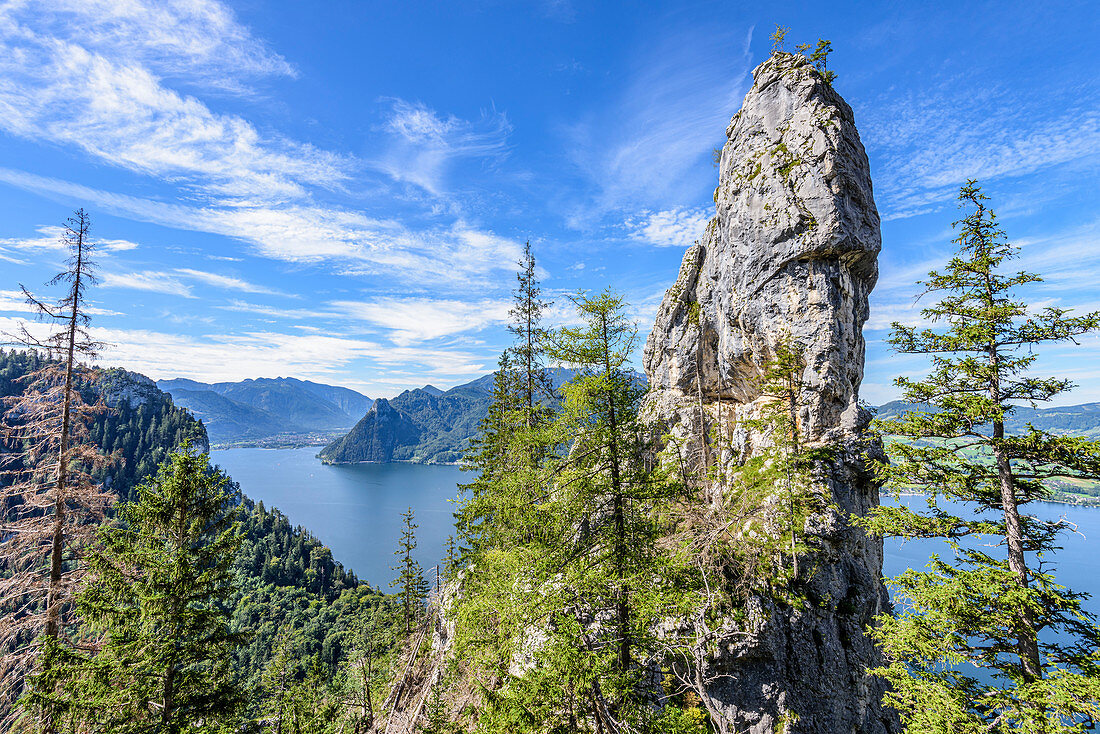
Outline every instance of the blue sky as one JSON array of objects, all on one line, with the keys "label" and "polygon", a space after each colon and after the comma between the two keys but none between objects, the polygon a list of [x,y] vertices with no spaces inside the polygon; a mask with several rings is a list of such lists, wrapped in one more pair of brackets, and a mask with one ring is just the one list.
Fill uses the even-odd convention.
[{"label": "blue sky", "polygon": [[[93,293],[96,334],[112,344],[102,359],[152,376],[217,380],[289,375],[344,385],[381,397],[427,382],[447,387],[489,372],[507,339],[504,328],[516,257],[530,238],[558,321],[569,318],[563,294],[612,285],[628,297],[644,335],[684,252],[711,213],[716,174],[710,155],[745,93],[776,21],[790,27],[793,43],[830,38],[838,89],[852,105],[870,161],[884,231],[880,281],[873,296],[863,397],[874,404],[893,398],[892,376],[920,373],[922,362],[893,356],[882,342],[891,321],[915,319],[916,279],[948,257],[956,188],[968,177],[980,178],[1011,238],[1025,247],[1021,265],[1048,277],[1031,301],[1081,309],[1100,308],[1100,8],[1091,3],[711,3],[435,2],[147,0],[11,0],[0,5],[0,330],[10,331],[22,314],[17,284],[37,289],[60,266],[56,229],[77,205],[89,209],[101,248],[101,286]],[[1100,401],[1100,340],[1090,337],[1079,347],[1045,350],[1038,367],[1081,383],[1063,402]]]}]

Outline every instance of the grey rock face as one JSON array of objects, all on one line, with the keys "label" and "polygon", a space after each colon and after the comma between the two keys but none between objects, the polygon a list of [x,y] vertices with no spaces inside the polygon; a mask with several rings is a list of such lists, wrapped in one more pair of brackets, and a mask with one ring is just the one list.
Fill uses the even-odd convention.
[{"label": "grey rock face", "polygon": [[[711,703],[723,712],[725,730],[758,734],[809,732],[891,732],[898,723],[880,708],[881,685],[864,671],[878,662],[878,653],[863,632],[873,616],[890,606],[881,580],[882,546],[848,521],[878,503],[879,489],[865,468],[865,455],[881,449],[862,438],[868,416],[857,403],[864,362],[862,327],[868,315],[868,295],[876,281],[880,233],[867,159],[848,106],[802,55],[775,54],[754,71],[754,84],[727,130],[715,200],[717,210],[702,239],[686,252],[676,284],[666,294],[644,352],[645,371],[653,389],[645,409],[658,429],[695,443],[717,425],[733,441],[699,452],[695,460],[738,464],[767,441],[738,427],[738,418],[755,415],[760,407],[759,378],[781,342],[800,344],[806,361],[799,421],[805,445],[836,447],[836,459],[821,470],[816,489],[831,507],[809,519],[803,532],[814,551],[800,566],[815,569],[798,591],[811,602],[800,609],[760,597],[750,603],[750,638],[733,640],[712,664]],[[706,491],[716,500],[726,488],[712,485]]]}]

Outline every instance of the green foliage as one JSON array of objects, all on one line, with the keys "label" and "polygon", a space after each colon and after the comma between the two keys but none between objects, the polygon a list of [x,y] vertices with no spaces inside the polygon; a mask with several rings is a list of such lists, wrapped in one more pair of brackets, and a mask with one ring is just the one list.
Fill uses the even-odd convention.
[{"label": "green foliage", "polygon": [[[500,682],[483,688],[477,728],[487,732],[544,731],[558,726],[570,731],[614,718],[640,722],[648,716],[639,698],[637,661],[655,654],[654,622],[669,606],[667,564],[655,542],[663,534],[657,508],[681,489],[645,462],[646,435],[637,417],[643,392],[626,368],[637,340],[633,325],[626,319],[622,300],[606,292],[594,298],[575,298],[584,325],[553,333],[548,351],[550,358],[575,367],[575,377],[561,387],[562,399],[553,420],[528,420],[534,407],[524,400],[522,366],[515,370],[507,354],[498,375],[493,406],[472,460],[480,470],[461,520],[472,516],[478,519],[468,558],[475,572],[465,577],[458,610],[457,655],[474,670],[474,679]],[[523,673],[516,676],[510,666],[518,654]]]},{"label": "green foliage", "polygon": [[[953,554],[949,559],[933,557],[925,571],[909,570],[890,582],[903,605],[898,618],[880,617],[873,634],[887,653],[889,663],[877,671],[893,685],[885,700],[900,712],[909,732],[974,731],[1070,732],[1100,721],[1100,630],[1081,606],[1081,595],[1056,584],[1048,560],[1067,524],[1041,520],[1020,510],[1050,495],[1045,483],[1054,477],[1093,478],[1100,476],[1100,443],[1076,437],[1054,435],[1031,427],[1021,435],[1007,435],[1004,424],[1020,404],[1046,401],[1070,388],[1069,380],[1029,377],[1036,345],[1067,340],[1100,328],[1100,312],[1073,318],[1057,307],[1035,311],[1013,295],[1018,288],[1042,280],[1030,272],[1002,273],[1003,265],[1019,251],[1005,237],[978,186],[971,180],[959,191],[960,204],[973,210],[955,224],[957,253],[943,270],[930,273],[922,285],[938,300],[922,312],[926,319],[944,324],[942,331],[895,324],[891,342],[899,352],[931,355],[932,372],[923,379],[897,378],[907,401],[928,406],[877,423],[882,432],[907,439],[890,444],[891,463],[877,465],[878,474],[896,490],[916,486],[926,492],[927,511],[882,507],[864,522],[869,531],[884,535],[945,539]],[[981,669],[983,677],[971,673],[968,664]]]},{"label": "green foliage", "polygon": [[[297,725],[354,731],[356,721],[363,722],[365,692],[357,666],[367,648],[372,659],[369,691],[376,700],[386,685],[385,675],[403,634],[401,610],[395,599],[365,585],[333,558],[330,550],[303,528],[293,526],[281,512],[239,496],[237,487],[224,475],[215,474],[229,494],[239,498],[240,545],[233,557],[230,588],[222,604],[230,614],[229,632],[241,642],[225,652],[234,687],[244,703],[237,724],[255,720],[270,722],[270,676],[276,668],[284,672],[285,696],[312,701],[310,716],[300,704]],[[184,438],[198,436],[197,443],[205,443],[203,425],[172,403],[171,399],[139,375],[113,369],[92,371],[90,380],[80,388],[89,402],[102,398],[112,409],[96,416],[90,427],[96,441],[119,457],[101,478],[123,499],[137,500],[136,486],[150,477]],[[33,353],[0,350],[0,396],[17,395],[23,389],[18,379],[45,363]],[[58,664],[45,690],[55,690],[69,666],[87,663],[57,645],[49,653]],[[75,691],[60,689],[54,704],[71,706]],[[73,631],[89,640],[93,630]]]},{"label": "green foliage", "polygon": [[412,552],[417,546],[415,531],[419,526],[413,521],[414,515],[411,506],[402,515],[402,531],[395,554],[398,558],[398,564],[391,568],[398,572],[398,576],[390,585],[397,588],[402,607],[406,633],[410,632],[414,624],[420,621],[423,611],[423,605],[429,589],[420,565],[412,556]]},{"label": "green foliage", "polygon": [[87,557],[91,579],[77,599],[78,612],[90,629],[103,635],[102,647],[83,664],[73,666],[75,702],[91,722],[115,732],[191,732],[232,716],[240,704],[230,669],[231,651],[240,641],[229,629],[229,611],[224,604],[230,594],[232,559],[241,541],[237,512],[238,498],[227,481],[208,466],[206,455],[194,452],[186,443],[162,465],[156,478],[138,487],[138,501],[123,505],[118,513],[125,527],[104,526],[99,533],[102,545]]},{"label": "green foliage", "polygon": [[784,52],[785,48],[786,38],[791,28],[782,26],[777,22],[774,32],[769,36],[772,43],[772,54]]},{"label": "green foliage", "polygon": [[827,69],[827,57],[832,52],[831,41],[819,39],[816,48],[809,56],[810,61],[821,74],[827,83],[832,84],[836,78],[836,73]]},{"label": "green foliage", "polygon": [[[197,422],[186,410],[175,406],[169,396],[145,382],[145,378],[117,368],[92,371],[91,379],[82,381],[78,386],[86,403],[93,404],[102,399],[111,409],[93,415],[89,425],[89,439],[106,454],[118,456],[118,460],[91,470],[93,479],[105,485],[123,501],[136,499],[133,491],[143,479],[154,474],[171,450],[188,438],[198,445],[206,445],[206,435],[201,423]],[[0,349],[0,399],[22,395],[24,387],[18,378],[44,365],[46,361],[32,352]]]}]

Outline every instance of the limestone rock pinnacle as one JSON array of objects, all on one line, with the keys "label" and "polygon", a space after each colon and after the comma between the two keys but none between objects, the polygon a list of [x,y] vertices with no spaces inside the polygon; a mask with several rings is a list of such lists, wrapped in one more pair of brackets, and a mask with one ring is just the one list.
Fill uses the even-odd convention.
[{"label": "limestone rock pinnacle", "polygon": [[[762,595],[750,601],[749,637],[734,637],[709,664],[711,704],[723,713],[723,730],[757,734],[847,732],[884,734],[898,730],[897,720],[879,704],[883,685],[865,672],[881,660],[865,631],[874,616],[890,608],[882,580],[882,541],[869,538],[850,520],[878,504],[879,487],[865,466],[865,456],[882,448],[862,435],[870,415],[857,403],[865,351],[862,327],[868,316],[868,296],[876,281],[881,226],[873,198],[869,164],[849,106],[803,55],[776,53],[754,70],[754,83],[728,128],[715,198],[716,210],[701,239],[686,251],[676,284],[665,295],[644,351],[644,366],[651,388],[645,408],[657,431],[701,444],[700,436],[711,436],[709,450],[700,450],[693,461],[732,467],[766,446],[767,440],[738,427],[739,418],[755,415],[761,403],[759,378],[781,342],[800,346],[805,360],[798,424],[805,445],[830,446],[836,458],[814,480],[825,509],[811,516],[801,530],[811,549],[799,591],[812,603],[793,606]],[[716,508],[726,488],[718,480],[703,489]]]}]

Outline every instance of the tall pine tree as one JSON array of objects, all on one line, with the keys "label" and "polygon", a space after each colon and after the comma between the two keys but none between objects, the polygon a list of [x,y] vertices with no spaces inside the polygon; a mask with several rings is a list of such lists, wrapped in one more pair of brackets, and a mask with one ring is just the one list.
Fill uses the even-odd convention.
[{"label": "tall pine tree", "polygon": [[410,506],[402,515],[402,529],[395,555],[398,557],[398,563],[391,568],[398,572],[398,576],[390,585],[397,588],[402,607],[405,632],[410,633],[414,624],[419,622],[423,611],[423,605],[429,589],[420,564],[412,555],[417,546],[415,531],[419,527],[414,521],[414,511]]},{"label": "tall pine tree", "polygon": [[208,457],[184,444],[162,464],[156,477],[139,486],[137,502],[124,504],[118,512],[124,527],[104,526],[100,531],[102,547],[89,556],[90,582],[77,599],[79,612],[94,630],[105,635],[101,649],[90,659],[71,668],[73,700],[93,729],[124,734],[146,732],[178,733],[208,731],[218,722],[231,718],[240,703],[230,667],[234,647],[241,642],[229,631],[230,611],[225,605],[232,592],[231,564],[241,541],[238,504],[241,496],[230,480],[209,465]]},{"label": "tall pine tree", "polygon": [[957,253],[942,271],[932,271],[922,285],[937,300],[922,312],[925,318],[943,325],[942,330],[895,325],[891,342],[900,353],[930,355],[933,371],[923,379],[897,378],[907,402],[929,406],[878,424],[884,433],[899,438],[890,444],[891,463],[878,466],[881,476],[896,490],[915,486],[926,493],[927,510],[919,511],[903,506],[880,508],[866,525],[876,533],[907,538],[940,538],[951,547],[951,558],[933,556],[926,571],[908,570],[892,581],[903,610],[897,618],[882,617],[874,633],[891,662],[879,672],[893,684],[886,700],[900,712],[909,732],[1071,732],[1100,722],[1100,631],[1081,606],[1081,595],[1057,585],[1050,564],[1066,522],[1043,520],[1026,512],[1027,505],[1050,496],[1045,481],[1060,477],[1100,479],[1100,443],[1077,437],[1055,435],[1030,427],[1020,435],[1006,434],[1005,422],[1018,405],[1045,402],[1071,388],[1069,380],[1029,376],[1038,346],[1070,340],[1100,328],[1100,312],[1072,318],[1059,308],[1032,309],[1015,294],[1019,288],[1042,280],[1035,273],[1003,271],[1019,249],[1008,242],[978,185],[970,180],[959,192],[959,202],[971,211],[955,224]]},{"label": "tall pine tree", "polygon": [[67,221],[61,244],[69,252],[66,268],[49,283],[65,285],[64,294],[54,303],[42,301],[23,288],[24,295],[37,316],[54,326],[44,335],[24,325],[18,340],[47,359],[24,377],[22,394],[7,401],[9,406],[5,414],[0,483],[0,635],[0,720],[11,726],[20,713],[11,705],[20,694],[34,720],[21,723],[42,732],[53,732],[59,706],[57,670],[79,642],[71,637],[74,630],[73,599],[82,582],[84,567],[81,559],[113,497],[94,482],[93,474],[108,462],[89,436],[89,424],[106,406],[85,404],[80,392],[81,383],[92,380],[93,374],[82,362],[94,358],[99,345],[88,333],[87,290],[96,283],[93,244],[89,237],[90,220],[83,208]]}]

